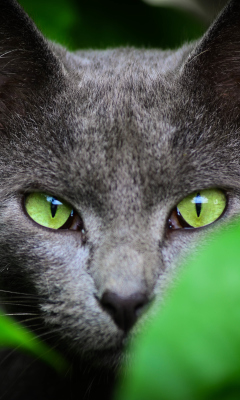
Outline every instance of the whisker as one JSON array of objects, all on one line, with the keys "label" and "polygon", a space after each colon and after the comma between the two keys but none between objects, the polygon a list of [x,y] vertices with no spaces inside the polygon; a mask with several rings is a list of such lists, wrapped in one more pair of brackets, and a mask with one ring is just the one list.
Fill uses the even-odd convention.
[{"label": "whisker", "polygon": [[12,49],[14,50],[10,50],[4,53],[0,56],[0,58],[4,58],[5,55],[6,57],[6,55],[15,51],[17,51],[17,49]]},{"label": "whisker", "polygon": [[0,302],[0,306],[3,305],[12,305],[16,306],[31,307],[38,308],[38,306],[34,305],[20,303],[14,302],[16,301],[12,301],[10,302]]},{"label": "whisker", "polygon": [[[7,264],[3,267],[1,267],[0,272],[0,273],[4,272],[4,270],[11,264]],[[1,55],[0,57],[1,59]]]},{"label": "whisker", "polygon": [[13,321],[12,323],[13,327],[15,325],[20,325],[25,323],[31,321],[39,319],[43,319],[42,318],[41,316],[37,316],[39,317],[29,318],[19,321]]},{"label": "whisker", "polygon": [[26,297],[21,296],[17,296],[9,297],[0,296],[0,299],[3,301],[12,301],[9,299],[13,299],[14,301],[16,300],[25,301],[29,301],[29,300],[38,302],[39,300],[40,299],[31,298],[24,296]]},{"label": "whisker", "polygon": [[[52,331],[45,332],[42,334],[35,336],[34,339],[38,339],[43,338],[41,337],[46,336],[53,333],[57,333],[62,331],[65,329],[63,328],[59,328],[55,329],[51,330]],[[33,339],[29,339],[32,340],[33,340]]]},{"label": "whisker", "polygon": [[[11,313],[7,314],[3,314],[3,316],[14,316],[29,315],[38,315],[40,314],[28,313]],[[1,319],[1,314],[0,317]]]},{"label": "whisker", "polygon": [[[27,328],[29,330],[33,333],[34,333],[40,330],[41,329],[45,329],[45,326],[42,324],[34,324],[32,325],[28,325]],[[20,329],[20,327],[15,328],[18,329]],[[37,328],[35,330],[35,327],[39,327]]]},{"label": "whisker", "polygon": [[[45,333],[41,335],[35,336],[24,343],[28,343],[34,340],[38,339],[43,336],[52,335],[50,334],[56,333],[48,338],[49,339],[51,339],[58,336],[55,334],[59,331],[63,330],[61,329],[57,329],[59,330],[53,330]],[[12,350],[1,360],[0,365],[0,366],[13,354],[22,348],[22,346],[21,344],[17,346]],[[50,348],[56,348],[54,347],[56,346],[52,347]],[[59,338],[58,343],[60,340]]]},{"label": "whisker", "polygon": [[16,294],[23,295],[25,296],[34,298],[39,299],[43,298],[43,297],[36,295],[29,294],[27,293],[17,292],[6,290],[0,289],[0,292],[5,293]]},{"label": "whisker", "polygon": [[[13,383],[14,386],[20,378],[21,380],[21,378],[28,369],[34,365],[37,361],[41,360],[41,356],[38,356],[34,358],[33,361],[28,364],[29,365],[25,367],[18,376]],[[58,340],[56,344],[44,352],[43,351],[43,355],[45,355],[49,352],[53,350],[57,347],[60,340]],[[16,349],[15,349],[9,353],[0,364],[1,366],[2,362],[6,361],[8,357],[12,355]],[[8,390],[6,390],[1,397],[1,399],[7,398],[5,397],[8,393]],[[53,338],[55,336],[54,334]]]},{"label": "whisker", "polygon": [[0,366],[13,354],[14,354],[15,351],[17,351],[17,348],[15,348],[12,350],[1,360],[0,365]]},{"label": "whisker", "polygon": [[96,380],[94,376],[89,384],[85,394],[83,398],[83,400],[87,398],[89,398],[91,391],[91,390],[94,385],[94,383]]},{"label": "whisker", "polygon": [[[14,325],[14,329],[22,329],[22,327],[27,329],[28,330],[32,331],[30,332],[34,332],[36,331],[31,328],[35,327],[39,327],[39,329],[45,329],[46,331],[46,327],[42,321],[38,322],[34,324],[28,325],[29,324],[24,325],[21,320],[20,322],[16,322],[12,325]],[[27,320],[30,321],[38,319],[36,318],[31,318]]]},{"label": "whisker", "polygon": [[[36,302],[43,301],[51,304],[55,304],[59,302],[58,300],[49,299],[47,296],[40,296],[27,293],[17,292],[10,291],[6,290],[0,289],[0,299],[3,301],[10,301],[9,296],[5,296],[4,298],[4,294],[13,295],[10,297],[14,299],[13,300],[29,301],[30,299],[33,303],[34,301]],[[1,295],[2,293],[3,295],[3,296]]]},{"label": "whisker", "polygon": [[[31,321],[39,319],[42,319],[42,317],[36,317],[32,318],[29,318],[22,321],[12,321],[14,322],[10,325],[16,330],[20,330],[24,327],[25,328],[33,333],[35,333],[35,332],[45,328],[43,321],[41,321],[36,324],[28,325],[24,326],[23,322]],[[35,327],[39,327],[35,329],[31,329]]]},{"label": "whisker", "polygon": [[210,49],[209,48],[205,50],[198,54],[187,62],[187,64],[188,64],[192,63],[195,59],[199,57],[203,54],[209,51]]}]

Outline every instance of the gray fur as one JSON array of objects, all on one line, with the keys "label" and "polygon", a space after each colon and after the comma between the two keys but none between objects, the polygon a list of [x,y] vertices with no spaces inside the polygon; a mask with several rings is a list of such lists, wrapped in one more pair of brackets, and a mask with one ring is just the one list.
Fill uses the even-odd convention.
[{"label": "gray fur", "polygon": [[[225,34],[226,20],[231,25],[231,15],[240,20],[240,6],[237,1],[232,1],[224,14],[199,44],[184,45],[179,51],[139,50],[130,48],[70,53],[58,45],[47,43],[28,20],[27,34],[37,43],[30,52],[24,36],[13,34],[10,49],[6,40],[11,33],[3,12],[0,17],[0,44],[2,56],[0,60],[0,163],[1,167],[0,204],[0,229],[1,289],[40,295],[39,309],[48,330],[57,329],[60,337],[77,356],[93,359],[95,364],[107,366],[118,365],[124,346],[135,334],[151,314],[151,310],[143,314],[127,338],[99,302],[105,290],[113,291],[123,298],[138,292],[145,293],[150,301],[159,302],[177,267],[186,256],[209,232],[226,224],[240,211],[239,102],[235,89],[238,71],[225,77],[232,67],[228,62],[228,47],[236,50],[230,57],[239,60],[238,40]],[[167,227],[168,218],[180,200],[195,190],[215,187],[225,190],[228,196],[228,207],[222,218],[213,224],[199,229],[170,231]],[[38,226],[23,212],[23,194],[37,190],[52,194],[70,203],[82,217],[86,231],[86,244],[82,239],[82,233],[73,231],[54,231]],[[1,0],[7,16],[17,7],[15,0]],[[213,50],[219,45],[226,53],[225,62]],[[240,28],[233,28],[237,39],[240,34]],[[232,97],[235,103],[229,106]],[[21,310],[15,306],[14,312]]]}]

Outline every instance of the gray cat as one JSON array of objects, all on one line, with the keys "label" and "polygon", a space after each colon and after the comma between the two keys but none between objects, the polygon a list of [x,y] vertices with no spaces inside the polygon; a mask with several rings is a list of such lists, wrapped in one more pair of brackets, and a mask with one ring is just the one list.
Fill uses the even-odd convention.
[{"label": "gray cat", "polygon": [[199,43],[187,44],[177,51],[123,49],[70,53],[62,47],[46,41],[15,0],[1,0],[0,27],[0,163],[1,167],[0,202],[0,284],[2,299],[7,314],[16,314],[19,320],[29,326],[51,345],[58,348],[69,360],[73,368],[64,382],[42,364],[16,352],[2,351],[0,366],[0,399],[58,399],[109,398],[117,369],[121,362],[123,350],[151,315],[179,264],[207,233],[222,226],[240,212],[240,1],[232,0]]}]

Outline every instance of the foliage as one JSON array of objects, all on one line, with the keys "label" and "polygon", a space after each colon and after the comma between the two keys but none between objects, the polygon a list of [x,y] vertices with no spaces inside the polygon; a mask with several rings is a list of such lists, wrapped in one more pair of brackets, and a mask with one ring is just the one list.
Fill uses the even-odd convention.
[{"label": "foliage", "polygon": [[57,372],[62,373],[68,367],[67,364],[61,355],[49,347],[43,342],[38,339],[29,331],[22,326],[3,314],[0,314],[0,348],[10,348],[22,351],[29,352],[47,363],[54,368]]},{"label": "foliage", "polygon": [[216,235],[212,243],[202,250],[198,257],[187,264],[180,275],[179,282],[170,292],[165,305],[159,311],[154,320],[147,325],[131,350],[134,355],[133,364],[129,367],[125,367],[123,382],[116,397],[116,400],[206,400],[232,400],[240,398],[240,246],[240,224],[228,230]]}]

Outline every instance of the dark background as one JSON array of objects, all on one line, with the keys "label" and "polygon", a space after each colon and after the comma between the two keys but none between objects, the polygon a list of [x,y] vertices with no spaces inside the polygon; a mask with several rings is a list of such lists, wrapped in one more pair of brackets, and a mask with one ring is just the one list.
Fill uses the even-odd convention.
[{"label": "dark background", "polygon": [[211,5],[210,9],[206,4],[205,0],[192,0],[200,2],[206,15],[190,12],[191,7],[186,9],[167,6],[153,6],[141,0],[30,0],[19,0],[20,3],[34,20],[42,32],[49,38],[64,45],[70,49],[103,48],[122,46],[133,46],[149,48],[176,48],[185,42],[200,37],[206,29],[213,14],[213,3],[221,2],[225,0],[207,0]]}]

